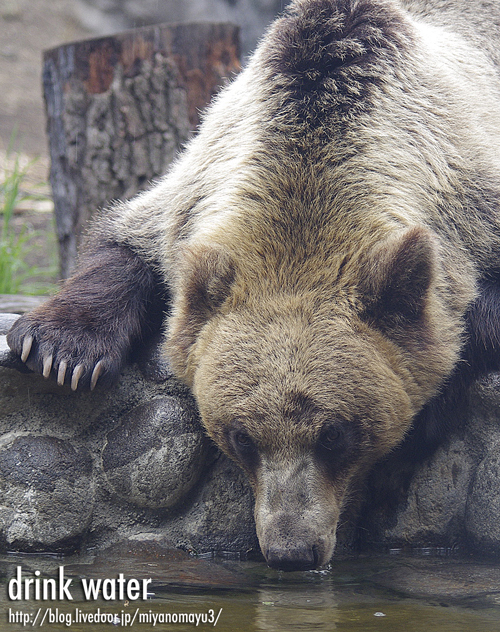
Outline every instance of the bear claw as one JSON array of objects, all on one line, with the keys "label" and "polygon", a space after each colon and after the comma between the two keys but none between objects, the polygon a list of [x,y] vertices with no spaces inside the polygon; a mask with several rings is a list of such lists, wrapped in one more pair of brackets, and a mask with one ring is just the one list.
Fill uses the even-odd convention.
[{"label": "bear claw", "polygon": [[91,377],[90,387],[91,391],[94,390],[95,387],[104,367],[102,360],[99,360],[95,366]]},{"label": "bear claw", "polygon": [[79,364],[74,368],[71,380],[71,388],[74,392],[75,391],[77,390],[79,381],[81,377],[84,372],[84,366],[83,364]]},{"label": "bear claw", "polygon": [[48,355],[50,356],[45,357],[43,361],[43,369],[42,373],[43,377],[48,378],[49,378],[52,367],[53,359],[53,355]]},{"label": "bear claw", "polygon": [[64,384],[66,371],[67,369],[67,362],[66,360],[62,360],[59,364],[57,379],[57,384],[61,386]]},{"label": "bear claw", "polygon": [[21,360],[25,363],[27,360],[31,350],[33,342],[33,338],[31,335],[27,335],[23,340],[21,356]]}]

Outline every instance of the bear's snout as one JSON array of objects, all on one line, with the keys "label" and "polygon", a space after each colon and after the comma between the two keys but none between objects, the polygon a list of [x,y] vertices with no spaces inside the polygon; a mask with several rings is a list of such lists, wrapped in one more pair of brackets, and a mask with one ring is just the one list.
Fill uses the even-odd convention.
[{"label": "bear's snout", "polygon": [[312,458],[305,457],[288,459],[279,463],[263,456],[255,492],[255,514],[257,533],[262,551],[270,568],[287,571],[308,570],[316,568],[329,562],[332,556],[336,540],[336,527],[339,516],[339,500],[336,496],[332,483],[322,476]]},{"label": "bear's snout", "polygon": [[289,571],[309,570],[314,569],[319,565],[318,548],[316,545],[310,545],[306,542],[297,542],[294,547],[281,547],[277,545],[272,545],[265,553],[266,561],[270,567],[278,570]]},{"label": "bear's snout", "polygon": [[[334,517],[328,525],[321,519],[309,512],[302,514],[288,514],[281,511],[267,517],[256,515],[257,529],[261,548],[268,565],[272,568],[285,571],[296,571],[311,570],[327,564],[331,559],[336,542],[335,529],[337,521]],[[305,521],[310,525],[306,529],[304,526]]]}]

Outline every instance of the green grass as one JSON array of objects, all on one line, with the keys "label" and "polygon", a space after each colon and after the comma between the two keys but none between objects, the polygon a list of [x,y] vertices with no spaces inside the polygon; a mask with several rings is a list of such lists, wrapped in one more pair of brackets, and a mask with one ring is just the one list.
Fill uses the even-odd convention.
[{"label": "green grass", "polygon": [[27,263],[27,257],[32,249],[37,233],[29,230],[26,225],[15,231],[13,225],[13,218],[15,210],[25,200],[41,199],[45,197],[24,192],[22,185],[33,161],[21,168],[19,156],[16,156],[11,166],[6,168],[3,178],[0,183],[0,294],[41,294],[50,292],[53,286],[50,282],[38,282],[37,279],[55,276],[56,262],[51,263],[47,268],[41,268]]}]

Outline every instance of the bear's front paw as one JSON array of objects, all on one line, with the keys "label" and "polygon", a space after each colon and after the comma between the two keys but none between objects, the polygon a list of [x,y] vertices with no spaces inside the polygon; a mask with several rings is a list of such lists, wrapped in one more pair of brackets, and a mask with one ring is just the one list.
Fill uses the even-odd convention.
[{"label": "bear's front paw", "polygon": [[[35,312],[24,315],[15,322],[7,335],[7,342],[12,351],[17,354],[30,370],[57,381],[58,385],[69,384],[74,391],[79,385],[94,389],[99,379],[109,382],[115,380],[125,360],[127,349],[121,349],[119,344],[103,331],[86,328],[74,322],[56,322],[53,318],[40,315]],[[113,344],[113,351],[109,350]]]}]

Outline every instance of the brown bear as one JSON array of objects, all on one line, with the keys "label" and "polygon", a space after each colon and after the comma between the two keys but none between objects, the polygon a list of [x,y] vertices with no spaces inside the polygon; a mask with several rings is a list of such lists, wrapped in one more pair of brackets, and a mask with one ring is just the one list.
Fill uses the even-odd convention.
[{"label": "brown bear", "polygon": [[500,344],[499,304],[500,238],[498,205],[500,197],[500,86],[498,74],[500,3],[472,0],[296,0],[272,26],[246,68],[209,108],[200,130],[167,176],[149,191],[111,210],[96,222],[78,271],[58,294],[16,323],[7,337],[10,346],[32,370],[78,389],[115,379],[131,351],[164,326],[164,350],[177,376],[188,384],[196,397],[203,425],[217,444],[247,472],[255,494],[255,517],[261,548],[270,566],[282,569],[309,569],[328,563],[334,550],[337,524],[355,487],[375,462],[401,443],[413,425],[428,431],[457,392],[480,372],[498,367]]}]

